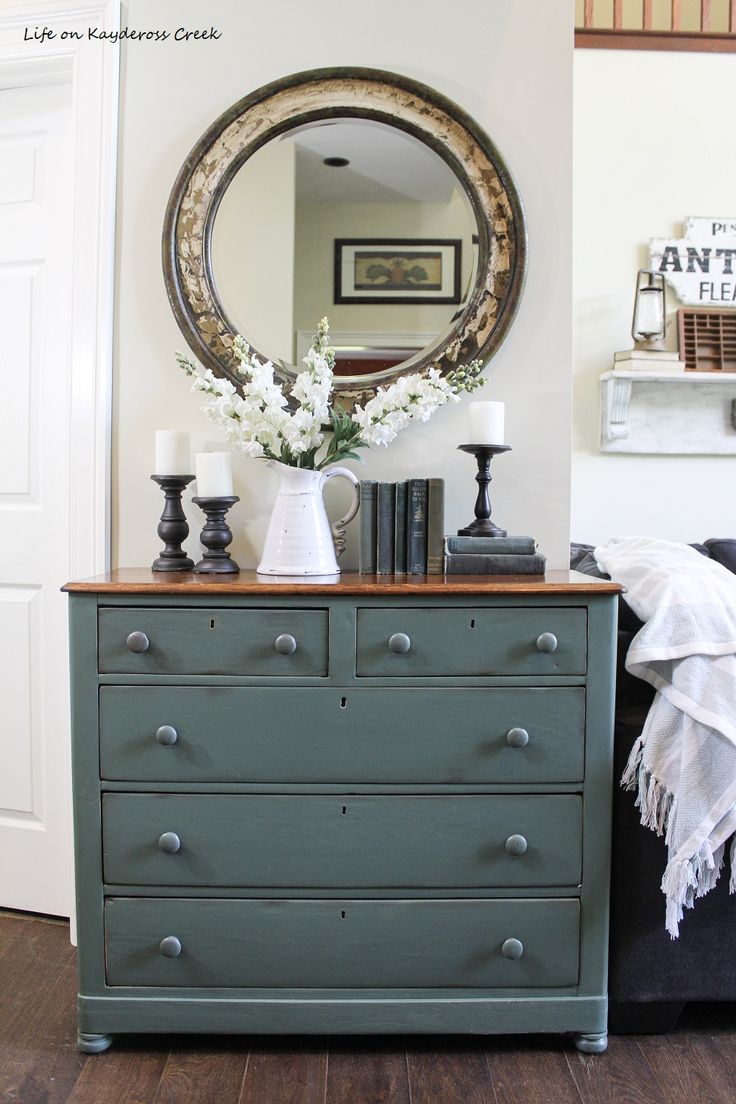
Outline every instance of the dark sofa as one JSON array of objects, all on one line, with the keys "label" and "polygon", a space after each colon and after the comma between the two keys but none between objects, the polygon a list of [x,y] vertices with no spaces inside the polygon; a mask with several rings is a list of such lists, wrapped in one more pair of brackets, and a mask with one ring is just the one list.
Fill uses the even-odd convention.
[{"label": "dark sofa", "polygon": [[[728,895],[728,860],[716,887],[684,915],[678,940],[672,940],[664,928],[665,902],[659,886],[666,863],[665,841],[641,825],[633,791],[625,791],[618,785],[633,744],[640,733],[654,694],[653,687],[626,672],[624,663],[628,647],[641,624],[622,597],[620,601],[616,689],[610,949],[609,968],[609,1028],[612,1033],[662,1032],[673,1028],[686,1001],[736,1001],[736,895]],[[736,540],[713,539],[692,547],[736,573]],[[591,545],[571,545],[571,568],[605,578],[596,565]]]}]

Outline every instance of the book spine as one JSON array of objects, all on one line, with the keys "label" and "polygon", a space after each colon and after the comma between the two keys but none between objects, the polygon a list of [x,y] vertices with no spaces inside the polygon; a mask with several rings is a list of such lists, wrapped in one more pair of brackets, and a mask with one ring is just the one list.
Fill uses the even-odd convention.
[{"label": "book spine", "polygon": [[396,483],[395,519],[394,532],[394,573],[398,574],[405,573],[407,569],[407,481]]},{"label": "book spine", "polygon": [[362,480],[360,484],[360,532],[359,569],[362,574],[376,574],[377,521],[376,516],[376,482],[371,480]]},{"label": "book spine", "polygon": [[448,553],[445,558],[445,574],[483,574],[496,575],[517,574],[530,575],[544,574],[546,557],[540,554],[526,555],[497,555],[459,554]]},{"label": "book spine", "polygon": [[430,478],[428,482],[427,529],[427,574],[442,574],[444,570],[444,503],[445,495],[444,480],[440,478]]},{"label": "book spine", "polygon": [[379,482],[377,486],[377,562],[376,571],[380,574],[392,574],[394,570],[394,523],[396,487],[395,483]]},{"label": "book spine", "polygon": [[413,479],[409,481],[408,494],[407,537],[407,572],[411,574],[425,574],[427,563],[427,481],[423,479]]},{"label": "book spine", "polygon": [[479,554],[512,554],[529,555],[534,553],[536,549],[536,543],[533,537],[525,536],[489,537],[477,536],[447,536],[446,541],[446,551],[451,554],[458,553]]}]

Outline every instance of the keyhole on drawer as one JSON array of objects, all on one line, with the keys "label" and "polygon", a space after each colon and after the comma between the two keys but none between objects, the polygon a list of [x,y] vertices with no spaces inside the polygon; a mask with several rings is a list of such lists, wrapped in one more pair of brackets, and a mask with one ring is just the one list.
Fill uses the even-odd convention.
[{"label": "keyhole on drawer", "polygon": [[345,816],[347,809],[346,811],[346,806],[343,806],[341,811],[343,816],[344,814]]},{"label": "keyhole on drawer", "polygon": [[345,710],[347,702],[347,698],[346,697],[342,697],[340,703],[340,708]]},{"label": "keyhole on drawer", "polygon": [[470,622],[470,627],[471,629],[475,628],[475,619],[472,619]]},{"label": "keyhole on drawer", "polygon": [[214,629],[215,627],[215,621],[214,619],[210,619],[209,627],[210,629]]},{"label": "keyhole on drawer", "polygon": [[341,911],[341,919],[345,919],[346,917],[346,913],[345,911]]}]

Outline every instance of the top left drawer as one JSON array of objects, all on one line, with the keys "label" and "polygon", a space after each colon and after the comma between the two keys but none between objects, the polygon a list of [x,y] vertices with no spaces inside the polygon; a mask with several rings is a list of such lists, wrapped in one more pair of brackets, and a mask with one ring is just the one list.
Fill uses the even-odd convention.
[{"label": "top left drawer", "polygon": [[325,676],[328,669],[328,614],[325,610],[104,608],[98,614],[100,673],[178,675]]}]

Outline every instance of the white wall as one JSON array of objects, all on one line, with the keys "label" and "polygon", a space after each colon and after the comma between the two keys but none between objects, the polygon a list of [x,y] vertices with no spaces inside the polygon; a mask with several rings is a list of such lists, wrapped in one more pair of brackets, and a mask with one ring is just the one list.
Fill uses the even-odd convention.
[{"label": "white wall", "polygon": [[736,216],[736,143],[733,138],[732,90],[736,79],[736,54],[576,50],[574,79],[574,411],[571,532],[574,540],[596,543],[615,535],[640,533],[690,542],[720,535],[736,535],[736,508],[733,489],[734,457],[612,455],[599,453],[598,376],[612,366],[614,352],[632,347],[630,331],[636,269],[648,266],[648,242],[651,237],[680,236],[683,218],[690,215]]},{"label": "white wall", "polygon": [[[283,75],[312,67],[359,64],[399,72],[431,85],[460,104],[491,133],[516,179],[528,213],[530,244],[529,276],[518,318],[490,370],[487,397],[507,402],[508,440],[514,451],[498,460],[494,484],[496,516],[512,531],[535,533],[554,567],[565,565],[569,523],[571,133],[572,7],[567,0],[468,0],[449,11],[445,0],[375,0],[367,7],[330,0],[276,0],[257,8],[224,0],[128,0],[122,22],[132,27],[216,26],[223,34],[219,42],[125,44],[122,71],[113,507],[115,561],[123,565],[148,564],[156,551],[155,527],[160,508],[160,493],[149,480],[155,427],[186,427],[197,435],[197,445],[217,438],[174,362],[173,351],[185,347],[165,297],[160,260],[160,232],[168,194],[179,167],[199,136],[219,113],[250,90]],[[465,438],[466,411],[455,406],[441,410],[430,423],[410,429],[387,450],[374,453],[355,469],[366,478],[402,479],[412,474],[443,474],[448,484],[448,532],[471,519],[475,487],[470,459],[455,448]],[[241,501],[232,521],[241,527],[235,551],[243,567],[255,564],[275,491],[275,477],[262,463],[239,458],[235,477]],[[355,562],[353,546],[346,566]]]}]

